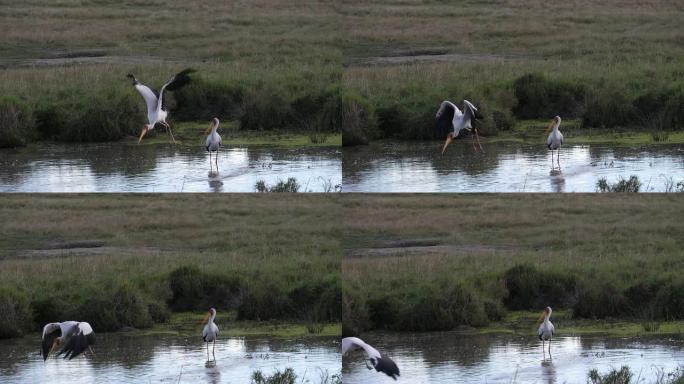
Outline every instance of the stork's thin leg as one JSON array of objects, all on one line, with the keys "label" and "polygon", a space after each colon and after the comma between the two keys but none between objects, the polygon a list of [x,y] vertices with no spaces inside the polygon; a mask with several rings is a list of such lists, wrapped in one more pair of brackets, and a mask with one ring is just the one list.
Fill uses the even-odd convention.
[{"label": "stork's thin leg", "polygon": [[213,360],[216,361],[215,354],[215,340],[214,338],[212,350]]},{"label": "stork's thin leg", "polygon": [[558,167],[560,170],[560,159],[559,161],[560,153],[560,147],[557,152],[557,161]]},{"label": "stork's thin leg", "polygon": [[208,342],[206,343],[207,353],[207,361],[209,361],[209,355],[208,346]]},{"label": "stork's thin leg", "polygon": [[216,169],[217,173],[219,172],[218,165],[218,161],[219,149],[217,148],[215,159]]},{"label": "stork's thin leg", "polygon": [[213,171],[213,168],[210,167],[212,167],[211,155],[211,151],[208,151],[209,157],[210,169],[211,169],[210,172]]},{"label": "stork's thin leg", "polygon": [[477,131],[477,129],[474,129],[476,139],[481,152],[484,153],[483,147],[482,147],[479,139],[479,135]]},{"label": "stork's thin leg", "polygon": [[542,346],[543,356],[545,359],[545,344],[543,338],[542,340]]}]

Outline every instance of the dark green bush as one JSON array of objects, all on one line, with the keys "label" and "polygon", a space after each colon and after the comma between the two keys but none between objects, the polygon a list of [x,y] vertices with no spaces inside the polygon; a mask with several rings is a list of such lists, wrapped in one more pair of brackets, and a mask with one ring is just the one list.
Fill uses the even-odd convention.
[{"label": "dark green bush", "polygon": [[111,89],[105,91],[86,93],[80,90],[75,90],[41,101],[36,111],[36,122],[37,128],[43,138],[53,139],[72,142],[93,142],[118,140],[128,135],[136,135],[147,121],[145,108],[136,95],[116,89]]},{"label": "dark green bush", "polygon": [[575,297],[577,283],[574,276],[567,276],[559,273],[547,271],[540,271],[530,265],[519,265],[511,268],[504,273],[505,286],[508,291],[508,296],[503,300],[507,308],[515,310],[528,309],[537,309],[552,306],[562,307],[571,305]]},{"label": "dark green bush", "polygon": [[633,103],[635,110],[647,128],[662,130],[668,130],[681,129],[684,125],[684,85],[676,85],[668,88],[655,90],[647,93],[636,98]]},{"label": "dark green bush", "polygon": [[5,147],[16,147],[23,146],[35,138],[36,134],[35,129],[35,123],[32,110],[27,104],[15,98],[9,97],[0,97],[0,148]]},{"label": "dark green bush", "polygon": [[342,337],[352,336],[356,336],[365,330],[372,328],[367,301],[365,295],[362,295],[358,290],[343,284],[342,305]]},{"label": "dark green bush", "polygon": [[633,125],[637,119],[637,115],[630,99],[629,99],[625,90],[610,87],[593,90],[587,95],[585,103],[585,111],[582,117],[582,125],[589,127],[610,128],[615,127]]},{"label": "dark green bush", "polygon": [[243,320],[260,320],[283,319],[291,318],[296,315],[292,313],[292,305],[286,292],[279,286],[272,282],[264,282],[263,284],[248,286],[238,310],[238,319]]},{"label": "dark green bush", "polygon": [[684,318],[684,283],[681,281],[659,280],[655,281],[640,282],[631,286],[625,290],[624,295],[627,302],[627,310],[634,316],[638,318],[652,320],[678,320]]},{"label": "dark green bush", "polygon": [[287,368],[282,372],[278,371],[274,372],[271,376],[264,376],[261,371],[257,371],[253,372],[251,379],[251,384],[295,384],[296,382],[297,376],[292,368]]},{"label": "dark green bush", "polygon": [[287,129],[295,127],[295,115],[290,104],[276,93],[265,91],[258,92],[253,91],[245,95],[242,104],[242,111],[239,119],[240,123],[240,129],[245,130],[259,130],[257,131],[280,129]]},{"label": "dark green bush", "polygon": [[102,331],[113,331],[118,330],[124,327],[145,328],[150,328],[153,324],[152,316],[149,311],[149,300],[140,292],[135,288],[127,284],[120,286],[111,292],[107,293],[98,292],[98,295],[94,295],[80,306],[72,316],[76,319],[89,322],[93,328]]},{"label": "dark green bush", "polygon": [[186,266],[173,270],[169,277],[169,285],[172,295],[168,304],[175,311],[202,310],[206,310],[211,307],[226,309],[234,309],[238,307],[242,298],[242,282],[239,277],[222,276],[209,274],[201,271],[196,267],[192,266]]},{"label": "dark green bush", "polygon": [[586,282],[578,288],[577,296],[577,300],[572,307],[573,311],[573,316],[579,318],[592,318],[599,319],[619,316],[625,312],[626,308],[626,303],[623,294],[616,288],[614,283],[610,282]]},{"label": "dark green bush", "polygon": [[527,74],[517,79],[513,84],[517,105],[513,108],[513,112],[516,117],[524,119],[552,118],[553,116],[560,115],[564,117],[574,118],[579,116],[584,98],[585,90],[583,86],[575,83],[549,79],[542,75],[536,74]]},{"label": "dark green bush", "polygon": [[0,339],[4,338],[8,338],[21,336],[32,329],[32,316],[30,304],[28,297],[22,293],[16,290],[7,288],[0,288]]},{"label": "dark green bush", "polygon": [[41,329],[47,323],[66,320],[65,319],[67,303],[59,296],[49,296],[42,298],[34,299],[31,304],[33,312],[33,320],[36,325],[36,329]]},{"label": "dark green bush", "polygon": [[201,79],[194,79],[190,84],[173,93],[173,97],[176,102],[176,107],[173,111],[173,116],[180,120],[195,120],[208,121],[213,118],[217,117],[222,120],[234,120],[240,117],[245,92],[242,87],[235,85],[208,81]]},{"label": "dark green bush", "polygon": [[353,94],[345,94],[342,98],[342,136],[343,146],[349,146],[362,144],[366,144],[371,140],[377,137],[377,124],[374,109],[367,101],[360,96]]},{"label": "dark green bush", "polygon": [[288,297],[293,308],[303,314],[306,314],[306,318],[317,321],[339,321],[341,317],[340,307],[341,299],[341,289],[339,283],[339,278],[332,277],[327,279],[321,280],[306,281],[302,283],[289,292]]},{"label": "dark green bush", "polygon": [[630,384],[633,375],[627,366],[623,366],[620,370],[613,369],[609,372],[604,375],[600,374],[597,369],[593,369],[589,372],[588,376],[591,384]]}]

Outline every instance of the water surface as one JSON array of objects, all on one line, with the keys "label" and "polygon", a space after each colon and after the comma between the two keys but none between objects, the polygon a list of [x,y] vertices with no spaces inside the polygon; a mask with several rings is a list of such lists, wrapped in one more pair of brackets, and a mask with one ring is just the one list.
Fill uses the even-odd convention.
[{"label": "water surface", "polygon": [[339,374],[341,364],[338,339],[327,337],[287,340],[262,337],[232,338],[220,338],[216,345],[216,364],[207,363],[206,351],[200,337],[183,338],[172,336],[130,336],[115,333],[111,334],[98,334],[94,350],[95,355],[80,356],[71,361],[50,357],[45,363],[39,354],[40,340],[38,335],[16,339],[3,340],[0,344],[0,383],[37,383],[41,382],[74,384],[81,383],[223,383],[245,384],[250,382],[250,377],[255,370],[260,370],[266,375],[292,367],[301,382],[319,383],[322,374]]},{"label": "water surface", "polygon": [[598,178],[605,178],[612,183],[617,182],[621,177],[627,179],[632,175],[637,175],[643,184],[642,192],[662,192],[684,180],[684,145],[619,146],[605,145],[565,145],[560,152],[560,171],[551,169],[551,153],[542,145],[514,143],[483,143],[485,154],[475,152],[469,142],[455,142],[448,149],[445,155],[441,155],[441,142],[406,142],[384,141],[367,146],[343,147],[343,184],[345,192],[595,192]]},{"label": "water surface", "polygon": [[[402,383],[542,383],[546,384],[565,383],[587,383],[587,373],[592,369],[598,369],[602,374],[627,364],[634,374],[635,383],[653,383],[661,374],[674,372],[684,364],[684,340],[664,338],[614,338],[593,336],[589,337],[560,337],[553,340],[551,349],[552,357],[542,355],[541,344],[534,336],[490,335],[466,336],[453,332],[449,333],[406,333],[396,334],[376,333],[365,335],[364,339],[396,362],[400,369]],[[344,357],[342,371],[344,384],[381,383],[395,383],[391,378],[366,368],[361,351]]]},{"label": "water surface", "polygon": [[79,144],[46,144],[42,143],[19,149],[0,149],[0,192],[253,192],[257,181],[264,180],[269,186],[294,176],[301,186],[300,191],[322,192],[341,184],[341,151],[334,147],[308,148],[285,148],[261,146],[245,147],[227,147],[219,153],[219,174],[210,173],[209,157],[203,148],[174,145],[140,145],[121,143]]}]

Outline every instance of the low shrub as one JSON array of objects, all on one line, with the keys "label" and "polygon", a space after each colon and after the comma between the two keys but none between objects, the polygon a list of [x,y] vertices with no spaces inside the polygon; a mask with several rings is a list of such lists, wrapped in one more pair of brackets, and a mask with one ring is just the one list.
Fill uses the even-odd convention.
[{"label": "low shrub", "polygon": [[248,286],[243,296],[243,300],[238,308],[237,316],[239,320],[260,320],[285,319],[293,317],[292,306],[288,295],[280,286],[273,282],[264,282],[261,284]]},{"label": "low shrub", "polygon": [[350,146],[362,144],[366,144],[371,140],[378,136],[375,112],[371,105],[362,97],[355,94],[346,94],[342,96],[341,118],[342,138],[343,146]]},{"label": "low shrub", "polygon": [[585,90],[583,86],[579,84],[546,78],[545,76],[538,74],[527,74],[515,80],[513,85],[515,97],[517,101],[517,105],[513,108],[513,112],[516,117],[523,119],[529,119],[548,118],[558,115],[574,118],[580,116],[581,109],[585,94]]},{"label": "low shrub", "polygon": [[30,302],[27,296],[17,290],[6,288],[0,288],[0,313],[3,313],[0,317],[0,339],[4,338],[8,338],[21,336],[32,329],[32,316]]},{"label": "low shrub", "polygon": [[639,192],[642,184],[641,183],[637,176],[633,175],[628,179],[624,179],[622,176],[617,182],[612,184],[608,183],[607,178],[601,178],[597,181],[596,186],[596,190],[603,193],[610,192],[622,192],[635,193]]},{"label": "low shrub", "polygon": [[245,90],[240,86],[213,81],[209,81],[198,78],[194,78],[190,84],[173,93],[173,97],[176,103],[176,107],[173,111],[174,117],[180,120],[194,120],[207,121],[218,116],[221,120],[234,120],[239,118],[242,112],[242,107],[245,95]]},{"label": "low shrub", "polygon": [[197,267],[191,266],[179,267],[170,273],[169,280],[169,285],[171,292],[171,297],[168,304],[173,311],[206,310],[211,307],[215,307],[225,309],[235,309],[239,306],[242,299],[242,280],[238,277],[214,275],[200,271]]},{"label": "low shrub", "polygon": [[361,294],[358,289],[343,284],[342,291],[342,337],[358,335],[365,330],[373,328],[370,318],[369,309],[365,295]]},{"label": "low shrub", "polygon": [[77,319],[89,322],[93,328],[102,331],[115,331],[124,327],[145,328],[150,328],[153,324],[153,320],[149,310],[149,301],[142,293],[132,286],[128,284],[124,284],[108,293],[99,293],[93,296],[80,305],[72,316]]},{"label": "low shrub", "polygon": [[591,384],[630,384],[633,375],[627,366],[622,366],[619,370],[613,369],[609,372],[604,375],[600,374],[597,369],[593,369],[589,372],[588,377]]},{"label": "low shrub", "polygon": [[0,97],[0,148],[5,147],[17,147],[24,146],[29,142],[34,139],[36,135],[35,128],[35,122],[32,110],[27,104],[15,98],[7,97]]},{"label": "low shrub", "polygon": [[627,307],[624,295],[615,287],[615,283],[607,282],[596,283],[586,282],[578,289],[577,296],[577,300],[572,307],[574,317],[579,318],[590,318],[599,319],[619,316],[624,313]]},{"label": "low shrub", "polygon": [[540,271],[530,265],[518,265],[511,268],[504,273],[504,280],[508,295],[504,299],[504,303],[507,308],[515,310],[528,309],[537,309],[552,305],[560,307],[568,306],[572,304],[576,295],[577,283],[574,276],[567,276],[556,272],[546,271]]},{"label": "low shrub", "polygon": [[257,371],[253,372],[251,379],[251,384],[295,384],[296,382],[297,376],[292,368],[287,368],[282,372],[278,371],[274,372],[271,376],[264,376],[261,371]]},{"label": "low shrub", "polygon": [[589,127],[608,128],[633,125],[637,118],[636,110],[632,104],[632,100],[628,96],[628,91],[619,88],[611,87],[609,88],[602,88],[593,90],[589,92],[586,98],[584,107],[585,111],[582,117],[582,124]]}]

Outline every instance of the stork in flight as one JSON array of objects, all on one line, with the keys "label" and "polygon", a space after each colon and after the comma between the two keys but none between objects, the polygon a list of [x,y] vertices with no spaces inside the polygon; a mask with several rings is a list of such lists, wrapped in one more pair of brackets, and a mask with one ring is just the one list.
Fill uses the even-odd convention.
[{"label": "stork in flight", "polygon": [[542,322],[538,329],[538,336],[542,343],[542,349],[544,354],[544,342],[548,340],[548,348],[550,358],[551,356],[551,339],[555,331],[555,326],[549,321],[552,311],[551,307],[546,307],[540,316],[539,321]]},{"label": "stork in flight", "polygon": [[82,353],[87,349],[94,355],[91,347],[95,342],[95,338],[93,330],[89,323],[85,322],[71,321],[65,321],[46,324],[43,329],[41,348],[41,354],[45,361],[49,355],[59,348],[57,356],[63,355],[70,360]]},{"label": "stork in flight", "polygon": [[561,119],[559,116],[555,116],[549,124],[546,131],[547,133],[550,132],[550,133],[547,139],[547,147],[551,150],[552,168],[554,168],[553,157],[553,151],[556,150],[558,151],[557,157],[558,169],[560,169],[559,157],[560,153],[560,149],[563,143],[563,134],[558,130],[561,123]]},{"label": "stork in flight", "polygon": [[217,133],[217,129],[219,125],[219,118],[213,118],[208,127],[205,133],[209,133],[206,139],[206,144],[205,148],[209,154],[209,161],[211,167],[211,162],[212,152],[216,152],[215,161],[216,167],[216,171],[218,174],[218,153],[222,143],[221,140],[221,136]]},{"label": "stork in flight", "polygon": [[[441,104],[436,114],[436,119],[439,126],[448,126],[450,130],[453,129],[453,132],[449,132],[442,150],[442,155],[446,150],[447,146],[457,137],[463,129],[467,130],[473,133],[479,147],[480,151],[485,152],[484,151],[480,143],[477,128],[473,128],[471,122],[476,116],[477,109],[472,103],[467,100],[463,100],[463,112],[454,104],[446,99]],[[474,140],[472,141],[473,147],[477,152]]]},{"label": "stork in flight", "polygon": [[343,357],[347,352],[360,348],[363,348],[372,366],[371,368],[366,362],[366,367],[370,370],[374,368],[378,372],[382,372],[396,380],[397,380],[397,376],[400,376],[399,369],[394,361],[387,357],[382,357],[380,353],[373,347],[356,337],[347,337],[342,339],[342,353]]},{"label": "stork in flight", "polygon": [[178,73],[169,79],[161,88],[159,92],[154,91],[149,87],[139,82],[132,73],[126,76],[131,79],[133,85],[142,96],[146,103],[147,109],[148,124],[144,125],[138,141],[139,144],[145,135],[154,128],[156,123],[162,124],[167,130],[174,144],[176,143],[172,133],[171,128],[166,119],[169,112],[163,109],[163,102],[164,92],[178,90],[190,82],[189,74],[195,71],[188,68]]},{"label": "stork in flight", "polygon": [[208,347],[210,342],[213,342],[212,353],[214,361],[216,360],[215,355],[215,342],[218,336],[219,332],[218,326],[214,322],[216,315],[216,311],[214,308],[210,308],[202,323],[206,323],[203,329],[202,334],[203,339],[206,344],[207,350],[207,361],[209,361],[209,352]]}]

